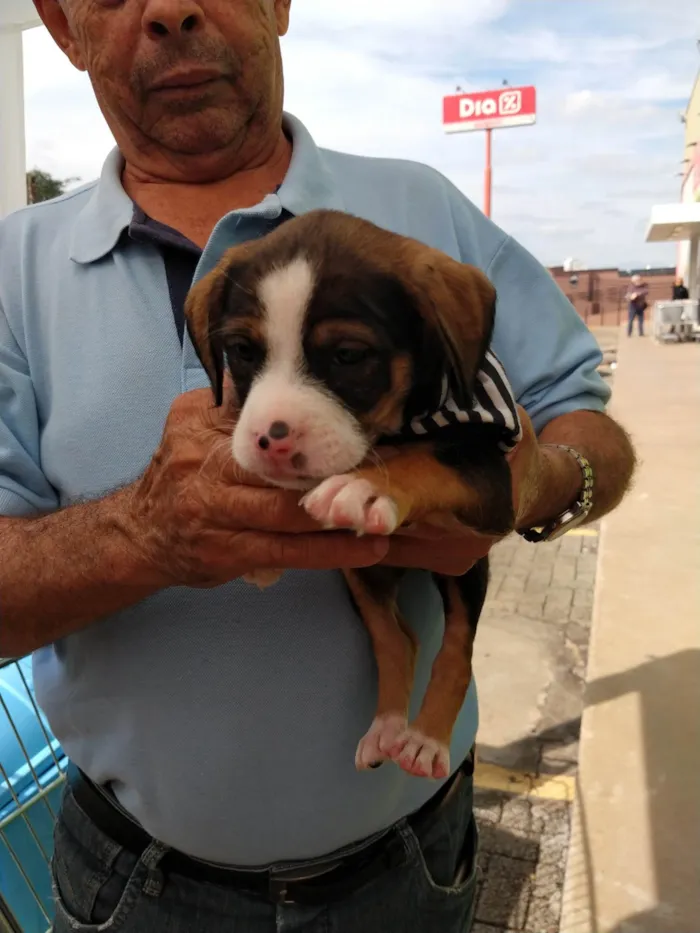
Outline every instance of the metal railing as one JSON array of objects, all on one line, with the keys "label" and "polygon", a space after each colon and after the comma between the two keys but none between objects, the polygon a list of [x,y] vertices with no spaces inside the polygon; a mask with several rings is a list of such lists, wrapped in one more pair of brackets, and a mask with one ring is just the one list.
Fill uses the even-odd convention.
[{"label": "metal railing", "polygon": [[53,846],[53,829],[60,802],[67,762],[36,702],[29,659],[0,659],[0,931],[21,931],[25,933],[44,933],[51,925],[51,897],[50,864]]},{"label": "metal railing", "polygon": [[[573,285],[560,281],[558,283],[561,289],[588,326],[618,326],[627,320],[627,302],[625,296],[629,287],[629,282],[617,284],[602,283],[593,278],[589,281]],[[649,316],[655,300],[668,300],[671,288],[667,282],[659,283],[652,279],[647,282],[649,290],[648,294]]]}]

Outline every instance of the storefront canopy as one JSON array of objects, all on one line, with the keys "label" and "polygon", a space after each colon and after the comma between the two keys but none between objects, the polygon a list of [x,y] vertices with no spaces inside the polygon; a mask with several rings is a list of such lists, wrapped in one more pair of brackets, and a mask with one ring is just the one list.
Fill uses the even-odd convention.
[{"label": "storefront canopy", "polygon": [[32,0],[0,0],[0,217],[26,204],[26,170],[24,104],[24,86],[22,44],[22,30],[40,25]]},{"label": "storefront canopy", "polygon": [[653,207],[646,238],[647,242],[681,241],[700,236],[700,202],[690,202],[659,205]]},{"label": "storefront canopy", "polygon": [[688,241],[686,282],[691,299],[700,299],[700,202],[687,202],[654,206],[646,236],[647,242]]}]

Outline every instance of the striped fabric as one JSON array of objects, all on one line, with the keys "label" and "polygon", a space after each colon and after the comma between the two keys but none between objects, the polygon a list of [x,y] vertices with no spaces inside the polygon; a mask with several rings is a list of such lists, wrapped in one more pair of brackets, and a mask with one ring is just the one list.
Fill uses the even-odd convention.
[{"label": "striped fabric", "polygon": [[460,423],[493,424],[502,427],[502,437],[499,445],[504,452],[512,451],[522,437],[522,429],[517,410],[516,401],[502,365],[492,352],[488,351],[477,377],[472,405],[465,408],[460,407],[450,391],[447,376],[443,377],[443,392],[437,411],[414,418],[403,430],[403,435],[431,436],[442,428]]}]

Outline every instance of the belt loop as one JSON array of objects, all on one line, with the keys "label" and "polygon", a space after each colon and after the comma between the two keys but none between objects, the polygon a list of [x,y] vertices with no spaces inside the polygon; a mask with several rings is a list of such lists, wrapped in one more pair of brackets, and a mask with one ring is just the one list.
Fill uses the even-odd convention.
[{"label": "belt loop", "polygon": [[140,859],[141,864],[147,869],[147,876],[142,889],[145,895],[157,898],[161,896],[164,888],[165,878],[163,871],[160,867],[160,863],[165,856],[170,851],[169,847],[155,840],[154,839],[143,853]]}]

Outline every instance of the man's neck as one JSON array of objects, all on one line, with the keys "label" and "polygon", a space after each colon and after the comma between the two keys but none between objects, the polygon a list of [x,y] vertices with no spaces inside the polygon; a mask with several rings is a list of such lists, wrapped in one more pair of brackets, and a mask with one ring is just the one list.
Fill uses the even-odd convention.
[{"label": "man's neck", "polygon": [[203,249],[216,223],[229,211],[254,206],[281,184],[285,177],[291,160],[292,143],[281,131],[276,141],[256,163],[233,171],[219,180],[205,183],[163,180],[126,162],[122,175],[122,185],[133,201],[150,217],[177,230]]}]

